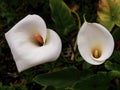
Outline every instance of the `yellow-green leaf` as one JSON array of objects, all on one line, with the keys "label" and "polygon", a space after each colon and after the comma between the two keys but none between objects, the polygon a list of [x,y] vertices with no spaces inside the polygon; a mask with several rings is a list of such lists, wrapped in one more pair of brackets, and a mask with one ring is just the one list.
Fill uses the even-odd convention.
[{"label": "yellow-green leaf", "polygon": [[115,25],[116,25],[120,27],[120,0],[100,0],[98,5],[99,7],[97,12],[98,16],[97,21],[98,19],[98,22],[105,26],[110,32]]}]

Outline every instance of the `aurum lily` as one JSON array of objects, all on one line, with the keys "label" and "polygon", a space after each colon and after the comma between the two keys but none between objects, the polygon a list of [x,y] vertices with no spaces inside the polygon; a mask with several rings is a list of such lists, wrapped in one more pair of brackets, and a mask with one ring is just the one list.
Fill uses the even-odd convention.
[{"label": "aurum lily", "polygon": [[44,21],[40,16],[36,15],[28,15],[20,21],[12,28],[6,33],[5,34],[6,39],[10,48],[14,59],[17,67],[18,71],[21,72],[27,69],[37,65],[49,62],[54,61],[58,58],[61,52],[62,45],[61,40],[57,33],[55,31],[46,28],[46,25]]},{"label": "aurum lily", "polygon": [[114,49],[114,41],[112,36],[110,32],[103,26],[97,23],[89,23],[85,21],[80,30],[78,33],[77,39],[78,49],[83,59],[90,64],[95,65],[99,65],[105,62],[105,60],[106,60],[111,56]]}]

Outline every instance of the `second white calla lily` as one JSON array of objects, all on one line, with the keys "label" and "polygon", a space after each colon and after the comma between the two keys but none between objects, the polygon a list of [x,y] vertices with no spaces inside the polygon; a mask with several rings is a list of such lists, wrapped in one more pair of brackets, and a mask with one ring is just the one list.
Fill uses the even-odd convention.
[{"label": "second white calla lily", "polygon": [[59,56],[61,52],[62,45],[61,40],[57,33],[55,31],[46,28],[46,25],[44,21],[40,16],[36,15],[29,15],[27,16],[19,22],[10,30],[6,33],[5,34],[6,39],[10,47],[11,51],[13,55],[13,57],[17,66],[18,71],[20,72],[37,65],[56,60]]},{"label": "second white calla lily", "polygon": [[81,28],[78,34],[77,39],[78,48],[81,55],[85,61],[93,65],[99,65],[103,63],[107,59],[110,57],[114,49],[114,41],[112,36],[108,30],[104,27],[101,25],[97,23],[92,23],[84,22],[84,23]]}]

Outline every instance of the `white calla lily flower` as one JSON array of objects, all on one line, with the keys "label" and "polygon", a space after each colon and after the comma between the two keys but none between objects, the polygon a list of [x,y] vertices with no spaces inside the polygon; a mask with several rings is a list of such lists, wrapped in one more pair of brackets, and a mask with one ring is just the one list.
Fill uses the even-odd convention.
[{"label": "white calla lily flower", "polygon": [[111,56],[114,49],[114,41],[112,36],[108,30],[104,27],[101,25],[97,23],[89,23],[85,21],[80,30],[77,37],[77,42],[79,51],[83,59],[87,62],[93,65],[99,65],[103,63],[107,59]]},{"label": "white calla lily flower", "polygon": [[[57,33],[55,31],[46,28],[46,25],[44,21],[40,16],[36,15],[29,15],[27,16],[16,24],[13,28],[6,33],[5,34],[6,39],[9,45],[18,70],[20,72],[37,65],[40,64],[47,63],[45,62],[50,62],[56,60],[59,56],[61,52],[62,46],[61,40]],[[41,43],[42,45],[42,46],[40,45]]]}]

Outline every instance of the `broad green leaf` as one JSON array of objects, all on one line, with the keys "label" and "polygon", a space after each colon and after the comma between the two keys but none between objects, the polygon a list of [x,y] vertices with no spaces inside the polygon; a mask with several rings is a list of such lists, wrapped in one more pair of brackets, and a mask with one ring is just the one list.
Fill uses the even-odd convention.
[{"label": "broad green leaf", "polygon": [[109,86],[110,80],[108,77],[107,73],[103,72],[102,72],[100,73],[99,73],[90,77],[86,78],[85,78],[74,85],[74,90],[108,90]]},{"label": "broad green leaf", "polygon": [[79,69],[78,71],[76,68],[67,68],[69,69],[64,69],[60,71],[58,71],[51,73],[43,74],[39,75],[34,78],[34,81],[39,84],[45,86],[54,86],[56,88],[63,88],[70,87],[79,79],[80,75]]},{"label": "broad green leaf", "polygon": [[84,71],[86,70],[80,72],[79,70],[74,67],[69,67],[71,68],[68,68],[58,71],[50,73],[37,75],[34,79],[35,82],[45,87],[49,86],[53,86],[58,90],[62,90],[66,89],[67,90],[72,89],[72,86],[77,82],[80,80],[84,79],[83,78],[89,77],[93,74],[92,73],[88,71]]},{"label": "broad green leaf", "polygon": [[107,29],[111,31],[114,26],[116,25],[120,27],[120,0],[100,0],[99,3],[99,7],[97,12],[98,16],[98,22],[105,26]]},{"label": "broad green leaf", "polygon": [[56,31],[60,34],[68,35],[70,32],[74,31],[76,27],[74,18],[71,13],[70,9],[68,7],[63,1],[64,0],[50,0],[50,3],[51,15],[54,22],[55,23]]},{"label": "broad green leaf", "polygon": [[109,70],[113,70],[120,71],[120,64],[109,62],[111,61],[106,61],[105,66],[105,68]]}]

